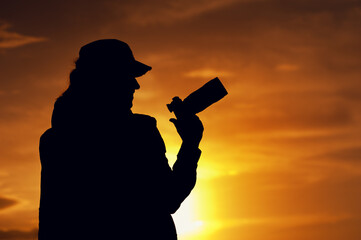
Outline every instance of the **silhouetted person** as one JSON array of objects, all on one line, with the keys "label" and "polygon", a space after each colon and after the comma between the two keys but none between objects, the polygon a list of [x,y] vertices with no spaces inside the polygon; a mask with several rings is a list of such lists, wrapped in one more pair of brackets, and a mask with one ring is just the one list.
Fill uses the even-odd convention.
[{"label": "silhouetted person", "polygon": [[132,113],[131,109],[134,91],[140,87],[136,79],[152,68],[135,60],[129,47],[126,43],[113,39],[106,39],[89,43],[81,48],[75,69],[71,72],[69,87],[55,102],[52,118],[52,127],[43,134],[40,140],[40,155],[42,167],[41,176],[41,195],[39,213],[39,240],[98,239],[177,239],[176,230],[171,216],[189,194],[195,185],[197,163],[201,153],[198,147],[203,133],[202,123],[195,115],[180,119],[171,119],[183,141],[177,160],[172,169],[168,165],[164,142],[156,126],[156,120],[150,116]]}]

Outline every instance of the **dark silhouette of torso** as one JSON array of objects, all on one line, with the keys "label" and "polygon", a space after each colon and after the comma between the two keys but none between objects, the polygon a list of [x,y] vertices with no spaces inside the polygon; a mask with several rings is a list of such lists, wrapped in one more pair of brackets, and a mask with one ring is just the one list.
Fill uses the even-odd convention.
[{"label": "dark silhouette of torso", "polygon": [[52,127],[43,134],[40,141],[40,154],[42,167],[39,240],[74,239],[176,239],[176,233],[173,221],[170,214],[176,211],[195,185],[197,163],[200,153],[199,148],[192,151],[186,149],[180,150],[176,164],[171,169],[165,156],[165,146],[162,138],[157,128],[155,119],[145,115],[134,114],[130,111],[125,113],[106,111],[100,113],[93,110],[93,106],[87,106],[81,103],[63,98],[56,102],[53,114]]}]

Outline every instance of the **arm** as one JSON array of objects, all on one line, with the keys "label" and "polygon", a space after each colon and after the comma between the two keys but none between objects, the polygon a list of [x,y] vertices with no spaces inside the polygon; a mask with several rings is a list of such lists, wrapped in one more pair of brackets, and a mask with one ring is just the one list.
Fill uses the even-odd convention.
[{"label": "arm", "polygon": [[196,182],[196,172],[198,161],[202,152],[198,147],[203,134],[203,125],[197,116],[194,115],[189,118],[179,120],[171,119],[183,141],[177,156],[177,159],[171,171],[167,163],[168,173],[165,179],[167,181],[165,193],[166,195],[165,200],[166,198],[165,204],[169,213],[175,213],[180,206],[180,205],[190,193],[194,187]]},{"label": "arm", "polygon": [[175,213],[178,209],[182,203],[190,193],[194,187],[196,183],[197,171],[196,173],[197,164],[201,154],[201,151],[197,148],[188,145],[183,143],[179,151],[177,156],[177,160],[173,166],[172,176],[173,180],[173,187],[177,192],[173,193],[172,199],[172,204],[169,209],[169,213]]}]

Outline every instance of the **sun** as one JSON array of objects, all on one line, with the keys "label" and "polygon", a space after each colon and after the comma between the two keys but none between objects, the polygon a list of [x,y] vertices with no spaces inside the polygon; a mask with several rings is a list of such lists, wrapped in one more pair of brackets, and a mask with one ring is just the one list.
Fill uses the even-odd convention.
[{"label": "sun", "polygon": [[196,196],[191,194],[182,204],[180,208],[178,210],[173,216],[176,226],[178,236],[182,237],[183,236],[195,235],[201,232],[203,228],[203,221],[197,219],[197,211],[195,207],[195,201]]}]

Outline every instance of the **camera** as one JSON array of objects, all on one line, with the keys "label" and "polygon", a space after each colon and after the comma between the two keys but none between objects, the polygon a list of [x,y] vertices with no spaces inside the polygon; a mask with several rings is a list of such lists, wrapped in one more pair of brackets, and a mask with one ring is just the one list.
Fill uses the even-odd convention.
[{"label": "camera", "polygon": [[179,97],[174,97],[171,103],[167,105],[169,111],[174,113],[178,119],[188,115],[193,115],[198,113],[204,110],[214,103],[225,97],[228,93],[227,91],[219,79],[216,77],[208,82],[200,88],[192,93],[182,101]]}]

